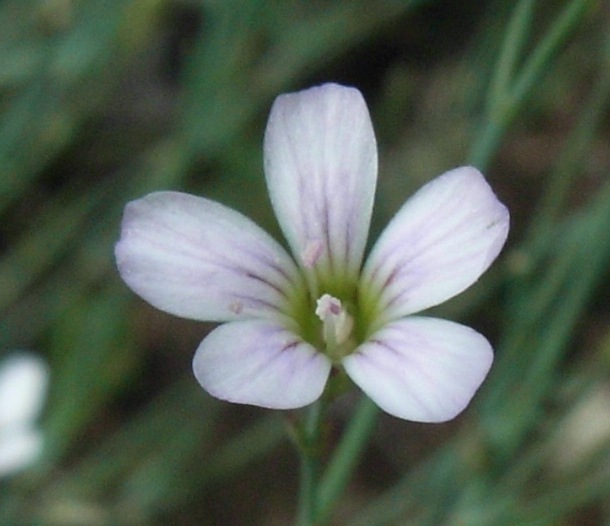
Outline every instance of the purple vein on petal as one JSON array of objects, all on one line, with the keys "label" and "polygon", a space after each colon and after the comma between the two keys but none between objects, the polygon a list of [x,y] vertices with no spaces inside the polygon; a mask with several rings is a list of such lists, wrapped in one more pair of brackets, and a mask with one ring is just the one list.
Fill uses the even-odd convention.
[{"label": "purple vein on petal", "polygon": [[[278,284],[245,267],[233,258],[227,257],[212,251],[207,251],[204,258],[201,251],[187,250],[195,245],[194,241],[177,229],[169,229],[177,238],[182,237],[185,242],[177,245],[172,245],[171,249],[174,253],[189,257],[195,257],[201,261],[201,263],[222,268],[223,270],[238,276],[243,276],[262,283],[275,291],[286,300],[287,294],[285,288]],[[285,282],[289,282],[290,278],[283,269],[270,260],[251,250],[246,246],[242,246],[238,248],[248,256],[269,269],[273,269]],[[276,309],[280,308],[280,304],[274,304],[257,299],[257,303],[271,306]],[[155,241],[155,235],[150,236],[151,241]],[[159,227],[163,226],[167,227],[159,223]],[[150,235],[155,233],[151,230]]]},{"label": "purple vein on petal", "polygon": [[271,408],[286,409],[300,407],[314,401],[322,391],[330,370],[330,361],[307,343],[275,321],[250,319],[237,321],[222,325],[215,329],[206,337],[197,350],[193,363],[194,372],[201,385],[214,396],[229,401],[252,404]]},{"label": "purple vein on petal", "polygon": [[175,192],[158,192],[131,203],[126,207],[121,238],[115,249],[118,265],[124,280],[142,297],[160,309],[183,317],[213,321],[231,320],[238,316],[270,316],[286,310],[292,291],[302,287],[301,278],[294,261],[272,238],[250,220],[235,211],[206,199]]},{"label": "purple vein on petal", "polygon": [[[296,257],[306,268],[305,272],[318,281],[340,283],[356,278],[367,237],[376,180],[376,145],[369,115],[361,95],[354,89],[329,84],[294,94],[280,96],[274,104],[265,136],[265,169],[271,200],[283,231]],[[312,249],[313,243],[320,243],[323,248],[318,253]]]},{"label": "purple vein on petal", "polygon": [[430,182],[408,200],[381,235],[366,263],[363,273],[368,295],[375,300],[389,320],[414,313],[442,302],[457,294],[475,282],[497,255],[508,233],[508,212],[495,196],[480,173],[471,167],[463,167],[451,171]]}]

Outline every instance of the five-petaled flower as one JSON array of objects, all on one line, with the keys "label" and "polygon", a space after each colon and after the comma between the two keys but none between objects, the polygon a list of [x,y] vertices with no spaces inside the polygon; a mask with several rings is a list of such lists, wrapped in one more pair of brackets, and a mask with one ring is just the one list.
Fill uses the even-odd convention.
[{"label": "five-petaled flower", "polygon": [[271,111],[264,140],[265,175],[271,202],[293,256],[264,231],[242,214],[204,198],[176,192],[155,192],[126,205],[116,257],[121,276],[131,289],[157,308],[184,318],[221,322],[200,344],[193,361],[195,376],[206,391],[222,400],[288,410],[310,404],[321,395],[333,366],[344,371],[383,411],[413,421],[438,422],[451,419],[464,409],[487,374],[494,356],[486,338],[468,327],[439,318],[413,315],[449,299],[472,285],[497,257],[508,235],[509,213],[474,167],[455,168],[432,181],[410,197],[382,233],[363,263],[377,179],[377,148],[370,117],[359,90],[328,84],[277,97]]}]

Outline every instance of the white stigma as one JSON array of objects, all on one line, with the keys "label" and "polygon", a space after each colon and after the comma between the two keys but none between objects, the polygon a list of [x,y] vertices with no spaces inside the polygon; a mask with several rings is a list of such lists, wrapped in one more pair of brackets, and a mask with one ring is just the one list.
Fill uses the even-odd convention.
[{"label": "white stigma", "polygon": [[328,351],[332,353],[336,351],[348,341],[352,333],[353,325],[353,319],[342,306],[342,304],[340,300],[328,294],[325,294],[317,300],[317,307],[315,313],[320,319],[323,325],[323,338],[327,345]]}]

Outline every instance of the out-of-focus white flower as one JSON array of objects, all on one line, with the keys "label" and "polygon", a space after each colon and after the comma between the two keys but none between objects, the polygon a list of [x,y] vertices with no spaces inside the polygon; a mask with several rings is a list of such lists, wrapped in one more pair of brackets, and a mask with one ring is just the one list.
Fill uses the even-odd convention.
[{"label": "out-of-focus white flower", "polygon": [[157,192],[127,204],[115,253],[121,277],[135,292],[161,310],[191,319],[226,322],[207,335],[194,357],[194,372],[201,385],[211,394],[224,400],[281,409],[297,408],[315,401],[322,393],[332,367],[343,369],[375,403],[392,415],[415,421],[436,422],[448,420],[464,409],[487,374],[494,356],[487,340],[472,329],[453,322],[414,314],[446,301],[473,284],[495,259],[507,238],[510,216],[478,170],[472,167],[455,168],[432,181],[410,198],[386,227],[363,264],[377,179],[377,148],[371,121],[362,95],[356,89],[330,84],[277,97],[267,124],[264,149],[266,179],[271,201],[292,255],[249,219],[222,205],[203,198],[175,192]]},{"label": "out-of-focus white flower", "polygon": [[39,357],[29,352],[18,352],[5,357],[0,363],[0,476],[12,474],[28,466],[38,458],[43,446],[43,436],[36,423],[45,401],[48,382],[48,365]]}]

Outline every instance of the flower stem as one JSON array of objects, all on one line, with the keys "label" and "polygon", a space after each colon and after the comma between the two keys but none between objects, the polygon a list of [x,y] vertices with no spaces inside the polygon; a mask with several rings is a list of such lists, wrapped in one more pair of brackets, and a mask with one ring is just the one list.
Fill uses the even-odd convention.
[{"label": "flower stem", "polygon": [[319,441],[322,415],[323,411],[322,401],[318,400],[307,408],[303,421],[297,431],[296,443],[300,459],[300,471],[298,503],[296,526],[314,526],[316,513],[316,493],[319,458]]},{"label": "flower stem", "polygon": [[378,408],[367,396],[363,396],[353,416],[350,420],[350,423],[333,455],[317,489],[317,519],[319,523],[323,524],[346,485],[360,457],[360,453],[366,442],[377,420]]},{"label": "flower stem", "polygon": [[333,507],[343,491],[356,465],[362,450],[375,424],[378,411],[377,407],[368,397],[363,396],[322,477],[319,478],[320,433],[324,406],[324,401],[318,401],[308,408],[301,426],[297,431],[296,441],[300,458],[299,497],[296,526],[311,526],[324,524],[332,511]]}]

